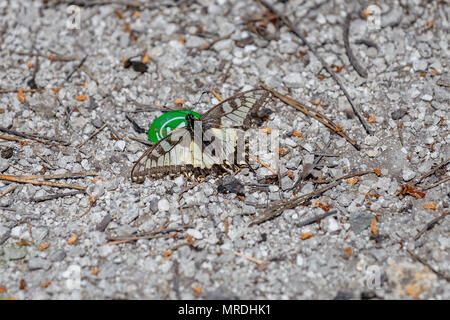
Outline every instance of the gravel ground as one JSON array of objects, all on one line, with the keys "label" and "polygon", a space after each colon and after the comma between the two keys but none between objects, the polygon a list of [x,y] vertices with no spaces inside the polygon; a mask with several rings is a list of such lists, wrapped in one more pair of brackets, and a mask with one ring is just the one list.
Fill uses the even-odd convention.
[{"label": "gravel ground", "polygon": [[[54,1],[0,1],[0,35],[1,57],[0,89],[29,89],[33,75],[36,86],[48,88],[34,93],[0,93],[0,127],[66,141],[43,143],[19,137],[23,142],[0,139],[0,173],[4,175],[37,175],[99,170],[99,176],[49,181],[86,186],[88,192],[40,202],[32,199],[69,191],[46,186],[0,181],[0,194],[13,190],[0,198],[0,298],[33,299],[344,299],[376,298],[385,299],[450,299],[450,224],[444,219],[415,241],[415,236],[427,223],[449,209],[449,182],[431,185],[448,177],[446,164],[421,182],[419,178],[449,157],[449,50],[450,6],[443,1],[383,1],[368,21],[357,16],[351,21],[349,39],[356,58],[367,71],[367,79],[357,75],[345,52],[343,30],[346,13],[366,8],[370,4],[344,1],[279,1],[274,7],[288,15],[327,64],[335,70],[374,133],[366,134],[341,90],[302,41],[270,17],[256,1],[208,0],[184,1],[178,6],[163,5],[137,9],[114,4],[81,7],[80,29],[69,29],[68,22],[78,23],[65,4],[54,5]],[[281,190],[277,181],[265,187],[255,187],[268,169],[243,170],[235,176],[244,186],[244,197],[216,192],[220,179],[212,177],[183,193],[187,181],[184,177],[132,184],[129,169],[147,147],[129,137],[147,138],[145,133],[136,133],[125,114],[146,129],[161,112],[151,107],[174,106],[176,98],[186,100],[184,107],[203,113],[219,101],[214,96],[201,94],[214,87],[224,98],[258,86],[259,81],[315,108],[337,123],[362,146],[360,152],[318,122],[275,99],[269,108],[274,112],[263,126],[280,129],[280,147],[287,152],[280,156],[280,173],[292,172],[282,178]],[[299,194],[306,194],[322,186],[310,182],[315,179],[332,179],[349,173],[380,168],[381,175],[369,174],[342,183],[307,203],[286,211],[280,216],[257,226],[248,226],[268,205],[294,197],[289,188],[329,142],[327,154],[310,174]],[[145,74],[123,66],[123,60],[137,55],[137,62],[146,51],[149,58]],[[155,238],[102,246],[112,238],[147,234],[167,228]],[[327,205],[338,212],[316,223],[299,227],[298,223],[323,213]],[[403,184],[415,184],[426,196],[396,195]],[[59,61],[57,57],[74,57],[69,61]],[[423,262],[415,260],[410,252],[422,258]],[[19,53],[42,54],[36,57]]]}]

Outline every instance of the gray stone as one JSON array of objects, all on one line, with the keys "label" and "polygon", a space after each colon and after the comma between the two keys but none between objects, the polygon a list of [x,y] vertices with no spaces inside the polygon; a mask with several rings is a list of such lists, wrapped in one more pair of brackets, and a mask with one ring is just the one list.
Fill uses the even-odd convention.
[{"label": "gray stone", "polygon": [[404,109],[399,109],[395,110],[395,111],[391,113],[391,116],[393,120],[398,120],[402,118],[406,115],[407,111]]},{"label": "gray stone", "polygon": [[25,247],[5,247],[4,250],[4,255],[6,260],[19,260],[25,258],[26,254],[27,256],[27,251]]},{"label": "gray stone", "polygon": [[413,69],[416,71],[427,71],[427,68],[428,64],[426,60],[419,59],[421,60],[415,60],[413,63]]},{"label": "gray stone", "polygon": [[47,270],[50,266],[51,265],[50,262],[41,258],[32,258],[31,260],[30,258],[28,265],[28,269],[31,271],[41,269]]},{"label": "gray stone", "polygon": [[369,227],[374,217],[372,214],[365,212],[361,213],[353,213],[350,218],[350,223],[352,231],[357,235]]},{"label": "gray stone", "polygon": [[66,256],[66,254],[64,250],[62,249],[58,249],[58,250],[54,252],[54,253],[50,255],[50,260],[53,262],[59,262],[64,260]]},{"label": "gray stone", "polygon": [[408,181],[412,180],[416,175],[416,173],[410,169],[408,168],[404,168],[402,172],[402,176],[403,180],[407,182]]},{"label": "gray stone", "polygon": [[129,224],[139,216],[140,209],[137,203],[133,203],[129,204],[126,210],[123,214],[120,221],[123,224]]},{"label": "gray stone", "polygon": [[169,211],[170,207],[170,204],[168,200],[166,199],[161,199],[160,201],[159,199],[158,206],[158,210],[163,212],[168,211]]},{"label": "gray stone", "polygon": [[9,161],[6,159],[0,158],[0,173],[2,173],[6,171],[9,167]]}]

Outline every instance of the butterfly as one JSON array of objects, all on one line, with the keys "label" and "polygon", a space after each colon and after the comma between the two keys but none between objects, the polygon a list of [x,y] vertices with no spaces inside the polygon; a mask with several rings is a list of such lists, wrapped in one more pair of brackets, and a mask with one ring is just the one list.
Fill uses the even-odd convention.
[{"label": "butterfly", "polygon": [[145,151],[134,165],[131,171],[132,182],[143,183],[146,178],[159,179],[165,176],[173,177],[180,174],[203,176],[210,173],[220,173],[226,171],[226,167],[235,168],[243,162],[232,161],[238,158],[242,160],[244,158],[245,148],[238,148],[238,142],[243,140],[242,131],[250,128],[252,114],[263,108],[271,100],[271,93],[263,89],[255,89],[239,93],[221,102],[205,113],[198,119],[190,114],[186,115],[187,126],[175,130]]}]

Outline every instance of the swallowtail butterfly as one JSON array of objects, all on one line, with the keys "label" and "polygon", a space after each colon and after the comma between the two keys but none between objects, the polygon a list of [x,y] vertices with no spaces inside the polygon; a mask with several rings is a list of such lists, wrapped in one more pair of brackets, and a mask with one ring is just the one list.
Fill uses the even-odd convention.
[{"label": "swallowtail butterfly", "polygon": [[[261,88],[239,93],[223,101],[209,110],[198,119],[188,113],[187,118],[187,126],[173,131],[145,152],[137,161],[131,171],[132,182],[143,183],[146,177],[157,179],[167,176],[174,176],[181,174],[200,176],[210,173],[220,173],[226,171],[225,167],[234,168],[243,162],[232,161],[244,157],[245,148],[239,148],[238,140],[245,139],[238,133],[250,128],[252,114],[265,106],[271,98],[271,93]],[[217,150],[221,149],[220,158]]]}]

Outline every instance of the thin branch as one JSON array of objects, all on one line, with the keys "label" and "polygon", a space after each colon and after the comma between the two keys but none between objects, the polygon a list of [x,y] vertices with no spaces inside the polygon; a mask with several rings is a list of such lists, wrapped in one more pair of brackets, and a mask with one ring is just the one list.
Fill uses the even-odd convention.
[{"label": "thin branch", "polygon": [[427,262],[422,258],[415,253],[410,249],[407,249],[408,253],[419,262],[421,263],[427,267],[438,276],[443,278],[449,282],[450,282],[450,277],[437,270],[434,268]]},{"label": "thin branch", "polygon": [[443,213],[426,224],[426,226],[420,231],[417,234],[414,238],[414,240],[418,240],[425,232],[431,229],[438,223],[446,217],[450,212],[446,211],[448,212],[443,212]]},{"label": "thin branch", "polygon": [[295,28],[288,18],[280,13],[272,6],[263,0],[256,0],[265,7],[272,12],[288,27],[290,31],[298,37],[308,48],[316,57],[321,63],[322,65],[333,78],[339,86],[343,92],[350,104],[355,114],[365,130],[367,134],[371,134],[371,131],[365,121],[361,116],[356,106],[341,81],[331,68],[327,65],[323,58],[316,53],[315,50],[309,43],[297,28]]},{"label": "thin branch", "polygon": [[414,186],[417,184],[419,184],[426,178],[430,176],[436,172],[436,171],[442,167],[447,165],[450,161],[450,158],[448,158],[446,159],[423,175],[416,181],[412,183],[410,183]]},{"label": "thin branch", "polygon": [[78,178],[82,177],[91,176],[95,176],[99,175],[99,172],[79,172],[71,173],[73,172],[69,172],[67,173],[62,174],[46,175],[32,175],[22,176],[22,178],[31,179],[41,179],[45,180],[60,179]]},{"label": "thin branch", "polygon": [[264,222],[282,214],[284,210],[295,208],[297,206],[333,188],[340,183],[336,181],[330,185],[314,191],[310,193],[303,195],[295,197],[290,200],[285,202],[279,203],[269,208],[264,212],[262,217],[256,219],[248,225],[249,227],[255,225],[260,224]]},{"label": "thin branch", "polygon": [[107,245],[112,245],[130,242],[146,239],[151,239],[165,237],[170,237],[169,233],[182,231],[186,229],[193,228],[194,226],[190,224],[177,227],[173,228],[165,228],[171,223],[166,221],[162,226],[158,228],[154,231],[135,236],[127,237],[108,238],[109,242],[102,244],[102,246]]},{"label": "thin branch", "polygon": [[33,179],[23,178],[22,176],[4,175],[0,175],[0,180],[2,180],[14,182],[31,184],[48,186],[62,188],[67,188],[81,190],[86,190],[86,187],[77,185],[75,185],[60,183],[45,181],[40,181]]},{"label": "thin branch", "polygon": [[425,186],[422,189],[423,191],[431,189],[437,186],[450,180],[450,175],[448,176],[447,176],[443,179],[433,184]]},{"label": "thin branch", "polygon": [[248,256],[244,254],[234,251],[233,250],[233,254],[235,254],[237,256],[242,257],[246,259],[259,265],[265,265],[268,263],[264,261],[253,257]]},{"label": "thin branch", "polygon": [[300,102],[282,94],[271,88],[270,88],[263,83],[259,83],[261,87],[269,91],[278,98],[285,103],[293,107],[306,115],[312,117],[320,122],[335,133],[346,139],[350,144],[358,150],[360,150],[360,146],[343,131],[341,127],[333,122],[325,116],[320,113],[312,108]]},{"label": "thin branch", "polygon": [[52,200],[68,196],[71,196],[79,194],[83,194],[86,192],[83,190],[76,190],[78,191],[74,191],[65,193],[59,193],[45,196],[37,197],[33,198],[32,201],[35,202],[42,202],[50,200]]},{"label": "thin branch", "polygon": [[318,215],[309,219],[307,219],[296,224],[296,227],[301,227],[315,223],[329,216],[336,214],[337,212],[336,210],[332,210],[319,215]]},{"label": "thin branch", "polygon": [[366,171],[356,172],[341,176],[337,178],[330,180],[323,180],[325,179],[317,180],[313,180],[309,182],[320,184],[326,184],[341,180],[346,179],[347,179],[358,176],[362,176],[368,174],[374,173],[375,174],[374,170],[370,170]]},{"label": "thin branch", "polygon": [[74,57],[66,57],[58,56],[54,54],[49,54],[47,55],[38,53],[26,52],[14,52],[14,51],[10,53],[24,56],[34,56],[43,57],[48,59],[52,61],[73,61],[77,59]]},{"label": "thin branch", "polygon": [[66,146],[70,144],[70,143],[58,139],[32,134],[24,133],[2,127],[0,127],[0,131],[6,133],[24,138],[36,141],[40,143],[47,144],[47,145],[52,143],[51,142],[57,143]]},{"label": "thin branch", "polygon": [[25,141],[21,139],[14,137],[7,136],[3,135],[0,135],[0,139],[6,140],[9,141],[13,141],[18,142],[22,144],[26,142]]},{"label": "thin branch", "polygon": [[349,35],[350,25],[352,17],[352,13],[348,13],[345,20],[344,25],[343,31],[344,31],[343,37],[344,41],[344,45],[349,61],[354,68],[357,73],[362,77],[367,78],[368,75],[366,70],[360,65],[351,48],[349,41]]},{"label": "thin branch", "polygon": [[0,195],[0,199],[2,198],[9,193],[10,193],[16,189],[17,187],[17,185],[14,186],[10,189],[6,191]]},{"label": "thin branch", "polygon": [[88,57],[88,55],[86,55],[80,62],[72,72],[67,76],[66,81],[69,81],[73,74],[82,67]]},{"label": "thin branch", "polygon": [[80,148],[90,140],[98,134],[104,129],[106,128],[108,124],[106,122],[102,127],[98,129],[88,138],[83,142],[78,145],[77,147],[78,149]]}]

